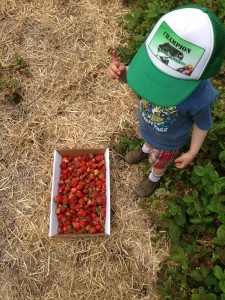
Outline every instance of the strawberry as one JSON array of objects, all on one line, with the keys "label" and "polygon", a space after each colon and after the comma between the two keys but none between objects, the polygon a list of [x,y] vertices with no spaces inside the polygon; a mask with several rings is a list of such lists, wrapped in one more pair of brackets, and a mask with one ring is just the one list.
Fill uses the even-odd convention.
[{"label": "strawberry", "polygon": [[100,233],[104,233],[104,228],[103,225],[99,231]]},{"label": "strawberry", "polygon": [[101,232],[102,226],[103,225],[97,224],[95,227],[96,231]]},{"label": "strawberry", "polygon": [[105,205],[105,200],[103,198],[99,198],[98,201],[98,205]]},{"label": "strawberry", "polygon": [[65,189],[65,185],[63,185],[59,187],[58,192],[60,194],[62,194],[63,193]]},{"label": "strawberry", "polygon": [[62,172],[62,174],[67,175],[68,174],[68,170],[67,169],[63,169]]},{"label": "strawberry", "polygon": [[61,212],[60,208],[57,208],[56,210],[56,214],[59,214],[57,215],[61,214]]},{"label": "strawberry", "polygon": [[83,192],[84,195],[87,195],[88,193],[88,189],[86,188],[84,188],[82,192]]},{"label": "strawberry", "polygon": [[106,171],[106,167],[104,165],[102,168],[101,166],[100,172],[104,174]]},{"label": "strawberry", "polygon": [[63,229],[59,227],[58,229],[58,233],[61,234],[65,233],[64,232]]},{"label": "strawberry", "polygon": [[63,195],[62,198],[62,202],[63,204],[67,204],[69,201],[68,197],[65,195]]},{"label": "strawberry", "polygon": [[91,226],[92,225],[88,224],[85,229],[86,229],[86,232],[90,232],[91,228]]},{"label": "strawberry", "polygon": [[92,200],[90,198],[87,202],[87,205],[90,206],[92,205]]},{"label": "strawberry", "polygon": [[97,232],[97,231],[95,227],[91,227],[89,231],[89,232],[93,234]]},{"label": "strawberry", "polygon": [[84,207],[85,210],[87,210],[89,206],[88,204],[85,204]]},{"label": "strawberry", "polygon": [[79,191],[80,191],[84,189],[84,185],[82,184],[78,184],[76,188],[78,192]]},{"label": "strawberry", "polygon": [[95,176],[92,172],[89,176],[90,181],[91,180],[94,180],[95,178]]},{"label": "strawberry", "polygon": [[69,158],[67,157],[63,157],[62,159],[62,163],[63,162],[66,164],[70,163],[69,162]]},{"label": "strawberry", "polygon": [[60,165],[61,170],[62,169],[66,169],[67,168],[67,164],[64,162],[63,161]]},{"label": "strawberry", "polygon": [[77,211],[78,210],[82,208],[82,204],[77,204],[76,207]]},{"label": "strawberry", "polygon": [[95,182],[93,181],[89,183],[91,184],[90,185],[89,184],[90,188],[95,188]]},{"label": "strawberry", "polygon": [[81,162],[82,160],[82,156],[78,156],[77,159],[77,161]]},{"label": "strawberry", "polygon": [[85,210],[81,209],[79,211],[78,209],[77,215],[79,216],[83,216],[84,211]]},{"label": "strawberry", "polygon": [[76,199],[74,194],[70,193],[68,196],[69,202],[72,202]]},{"label": "strawberry", "polygon": [[70,192],[71,188],[69,184],[68,183],[65,187],[64,191],[67,193]]},{"label": "strawberry", "polygon": [[83,220],[81,220],[79,224],[80,224],[81,227],[85,227],[87,225],[87,221]]},{"label": "strawberry", "polygon": [[75,194],[77,190],[77,189],[78,188],[74,187],[72,188],[71,189],[71,193]]},{"label": "strawberry", "polygon": [[75,196],[79,198],[83,197],[83,195],[81,191],[77,191],[75,195],[77,195]]},{"label": "strawberry", "polygon": [[67,177],[66,175],[61,173],[60,178],[60,180],[64,181]]},{"label": "strawberry", "polygon": [[96,156],[95,157],[95,161],[98,162],[102,161],[104,158],[105,157],[101,154],[100,154]]},{"label": "strawberry", "polygon": [[94,219],[98,216],[97,215],[96,213],[92,213],[91,215],[92,219]]},{"label": "strawberry", "polygon": [[64,226],[70,226],[71,224],[72,223],[68,220],[67,219],[64,223]]},{"label": "strawberry", "polygon": [[95,186],[97,187],[101,187],[102,185],[102,181],[99,180],[95,182]]},{"label": "strawberry", "polygon": [[61,195],[58,194],[54,199],[55,202],[58,203],[62,203],[62,199]]},{"label": "strawberry", "polygon": [[98,176],[100,172],[98,171],[100,170],[96,169],[94,171],[94,175],[97,176]]},{"label": "strawberry", "polygon": [[96,206],[93,206],[91,210],[91,212],[96,214],[97,211]]},{"label": "strawberry", "polygon": [[105,175],[102,173],[100,173],[98,177],[99,180],[103,182],[105,182]]},{"label": "strawberry", "polygon": [[68,219],[71,219],[71,214],[72,216],[71,211],[70,212],[69,210],[65,212],[65,216],[66,215]]},{"label": "strawberry", "polygon": [[79,223],[76,223],[74,226],[74,230],[78,232],[79,231],[81,227],[80,227]]},{"label": "strawberry", "polygon": [[71,183],[70,184],[71,187],[76,187],[78,185],[79,181],[75,179],[72,179]]}]

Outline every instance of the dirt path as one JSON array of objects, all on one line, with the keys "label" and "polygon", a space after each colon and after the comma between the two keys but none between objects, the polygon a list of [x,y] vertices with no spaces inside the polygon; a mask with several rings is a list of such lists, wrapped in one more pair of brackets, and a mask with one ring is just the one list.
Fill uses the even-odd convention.
[{"label": "dirt path", "polygon": [[0,9],[0,56],[3,72],[8,68],[16,54],[29,62],[32,78],[17,73],[16,87],[22,92],[23,98],[20,104],[14,105],[10,102],[4,87],[0,90],[0,105],[1,143],[0,162],[1,173],[0,184],[1,201],[0,220],[1,231],[0,246],[0,295],[3,300],[53,299],[98,300],[108,300],[159,299],[153,286],[160,261],[168,254],[158,245],[152,245],[150,240],[152,231],[147,215],[138,206],[131,188],[142,174],[142,166],[128,166],[114,151],[110,152],[111,168],[111,199],[113,212],[112,221],[112,234],[108,237],[98,239],[92,238],[82,238],[70,240],[52,240],[48,238],[50,199],[52,172],[53,150],[63,148],[108,147],[111,134],[119,132],[125,121],[135,127],[137,101],[128,87],[108,80],[104,72],[110,59],[107,50],[117,45],[122,34],[117,22],[125,11],[120,1],[88,0],[51,0],[47,1],[3,0]]}]

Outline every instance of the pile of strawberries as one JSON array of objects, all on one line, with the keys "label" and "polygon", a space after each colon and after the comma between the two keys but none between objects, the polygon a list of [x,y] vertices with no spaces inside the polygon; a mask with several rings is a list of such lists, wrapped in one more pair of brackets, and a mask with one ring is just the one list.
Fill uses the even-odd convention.
[{"label": "pile of strawberries", "polygon": [[56,212],[59,226],[57,231],[61,234],[68,233],[103,233],[104,229],[106,210],[106,182],[105,178],[106,168],[103,154],[94,155],[93,153],[89,155],[74,157],[63,157],[60,165],[61,171],[59,183],[58,194],[54,199],[57,204]]}]

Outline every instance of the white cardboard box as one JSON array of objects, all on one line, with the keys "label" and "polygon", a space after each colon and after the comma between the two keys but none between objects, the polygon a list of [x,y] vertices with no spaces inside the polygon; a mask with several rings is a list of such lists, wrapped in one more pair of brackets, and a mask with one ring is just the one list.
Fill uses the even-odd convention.
[{"label": "white cardboard box", "polygon": [[[50,218],[49,237],[63,237],[94,236],[101,236],[110,235],[110,170],[109,153],[109,149],[108,148],[104,149],[63,149],[54,151],[53,173],[52,182],[51,200],[50,211]],[[58,234],[58,223],[57,216],[56,212],[57,204],[54,200],[54,198],[58,193],[58,184],[60,176],[61,170],[60,165],[62,161],[62,156],[71,156],[76,157],[80,155],[88,155],[92,153],[96,155],[99,154],[104,154],[106,165],[106,213],[105,228],[105,232],[103,233],[88,234],[86,233],[82,234],[80,233],[62,234]]]}]

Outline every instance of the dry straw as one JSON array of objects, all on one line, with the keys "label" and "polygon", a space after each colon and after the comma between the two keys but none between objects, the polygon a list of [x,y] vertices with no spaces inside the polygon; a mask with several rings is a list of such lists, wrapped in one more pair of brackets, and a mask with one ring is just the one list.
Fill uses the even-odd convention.
[{"label": "dry straw", "polygon": [[28,62],[32,77],[17,74],[17,86],[23,94],[23,100],[17,106],[9,102],[4,87],[0,92],[0,103],[1,141],[0,164],[1,172],[0,185],[1,201],[0,218],[1,233],[0,244],[0,297],[4,300],[58,299],[93,300],[109,300],[158,299],[154,284],[157,278],[156,274],[160,263],[168,255],[166,245],[151,245],[152,227],[145,212],[139,208],[132,190],[136,182],[142,177],[143,166],[128,166],[114,151],[110,153],[111,169],[112,232],[111,236],[98,239],[88,238],[51,240],[48,236],[53,151],[57,148],[100,148],[109,146],[110,135],[121,131],[124,121],[134,127],[137,125],[136,112],[138,102],[128,87],[107,79],[105,70],[110,60],[107,49],[118,45],[123,33],[117,22],[125,12],[122,1],[86,0],[29,0],[2,0],[0,10],[0,57],[2,68],[6,70],[17,54]]}]

